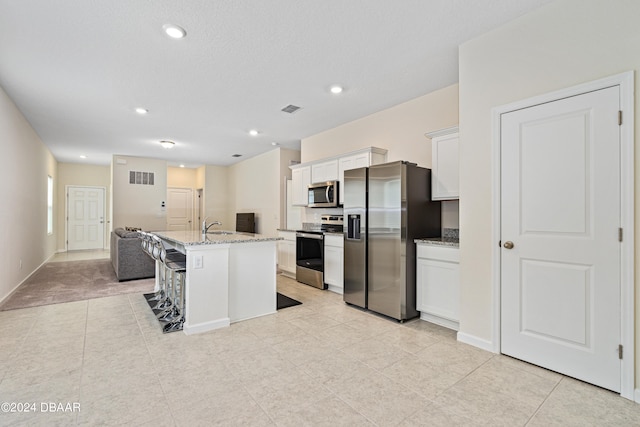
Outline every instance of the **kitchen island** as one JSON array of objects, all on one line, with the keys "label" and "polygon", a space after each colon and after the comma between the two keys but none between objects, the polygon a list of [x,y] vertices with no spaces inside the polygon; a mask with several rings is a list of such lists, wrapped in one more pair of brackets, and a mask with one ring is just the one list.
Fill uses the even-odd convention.
[{"label": "kitchen island", "polygon": [[256,234],[225,231],[216,231],[204,234],[199,231],[162,231],[153,233],[164,241],[166,247],[175,249],[186,255],[186,306],[183,332],[188,335],[229,326],[233,322],[275,313],[276,309],[276,242],[282,238]]}]

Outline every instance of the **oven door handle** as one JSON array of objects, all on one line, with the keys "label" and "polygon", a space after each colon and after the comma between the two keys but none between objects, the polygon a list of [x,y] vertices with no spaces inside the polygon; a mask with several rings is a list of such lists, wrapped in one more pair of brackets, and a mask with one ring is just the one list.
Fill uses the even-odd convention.
[{"label": "oven door handle", "polygon": [[323,237],[325,237],[321,234],[301,233],[297,233],[296,236],[299,237],[313,239],[319,240],[323,240]]}]

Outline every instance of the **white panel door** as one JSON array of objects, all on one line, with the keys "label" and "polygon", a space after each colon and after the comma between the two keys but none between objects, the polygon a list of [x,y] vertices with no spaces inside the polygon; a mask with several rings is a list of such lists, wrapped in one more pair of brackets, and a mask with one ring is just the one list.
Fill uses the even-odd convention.
[{"label": "white panel door", "polygon": [[193,192],[191,189],[177,188],[169,188],[167,191],[167,230],[178,231],[193,230]]},{"label": "white panel door", "polygon": [[68,189],[67,212],[67,250],[76,250],[103,249],[104,245],[105,216],[104,207],[104,188],[94,187],[78,187],[70,186]]},{"label": "white panel door", "polygon": [[618,235],[621,215],[620,207],[619,88],[612,87],[504,114],[501,119],[502,253],[501,268],[501,348],[504,353],[614,391],[620,391],[621,365],[617,349],[621,341],[620,259],[621,251]]}]

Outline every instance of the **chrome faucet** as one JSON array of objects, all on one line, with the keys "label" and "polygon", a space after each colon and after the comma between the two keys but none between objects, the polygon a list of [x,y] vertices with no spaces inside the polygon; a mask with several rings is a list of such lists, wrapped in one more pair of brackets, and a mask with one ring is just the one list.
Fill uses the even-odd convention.
[{"label": "chrome faucet", "polygon": [[219,221],[214,221],[208,225],[206,224],[206,220],[209,218],[207,217],[203,220],[202,225],[202,234],[206,234],[211,226],[216,225],[221,225],[223,224]]}]

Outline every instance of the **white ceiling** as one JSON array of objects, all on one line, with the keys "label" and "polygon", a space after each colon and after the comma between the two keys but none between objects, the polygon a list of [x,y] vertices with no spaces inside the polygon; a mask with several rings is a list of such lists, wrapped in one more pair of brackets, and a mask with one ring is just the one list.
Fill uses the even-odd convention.
[{"label": "white ceiling", "polygon": [[[458,45],[542,5],[549,0],[139,0],[0,0],[0,84],[17,105],[59,162],[109,164],[113,154],[159,158],[193,167],[203,164],[227,165],[273,149],[272,141],[283,147],[298,149],[303,138],[458,82]],[[185,39],[172,40],[162,32],[163,24],[175,23],[188,31]],[[327,89],[336,82],[346,87],[342,95],[331,95]],[[290,103],[303,108],[292,115],[279,111]],[[165,151],[157,141],[165,139],[174,140],[176,147]],[[145,117],[133,112],[137,106],[150,110]],[[248,136],[250,128],[262,132],[256,137]]]}]

